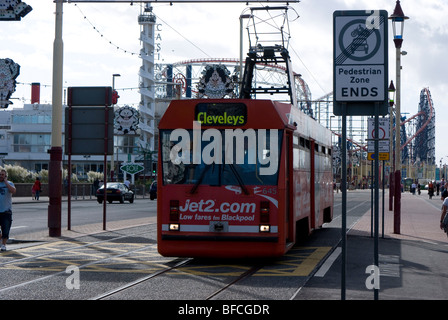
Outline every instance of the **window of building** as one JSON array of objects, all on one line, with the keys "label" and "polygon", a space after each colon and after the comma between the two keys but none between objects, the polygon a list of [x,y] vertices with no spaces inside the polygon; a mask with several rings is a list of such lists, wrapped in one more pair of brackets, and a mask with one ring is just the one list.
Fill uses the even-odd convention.
[{"label": "window of building", "polygon": [[12,117],[12,123],[15,124],[51,124],[51,115],[39,114],[31,115],[27,115],[13,114]]},{"label": "window of building", "polygon": [[51,148],[51,134],[14,134],[13,139],[13,152],[19,152],[40,153],[44,153]]}]

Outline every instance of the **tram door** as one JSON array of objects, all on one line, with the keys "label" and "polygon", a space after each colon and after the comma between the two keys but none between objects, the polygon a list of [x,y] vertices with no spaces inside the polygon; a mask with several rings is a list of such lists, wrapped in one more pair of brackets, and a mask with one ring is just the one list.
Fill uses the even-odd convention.
[{"label": "tram door", "polygon": [[293,156],[293,141],[292,137],[293,131],[286,131],[285,156],[285,160],[286,162],[285,167],[286,171],[285,175],[286,183],[286,191],[285,189],[286,197],[286,205],[285,220],[286,224],[285,229],[286,230],[285,235],[287,244],[294,241],[294,228],[293,207],[293,203],[291,195],[293,188],[292,184],[293,182],[293,166],[292,162]]},{"label": "tram door", "polygon": [[315,211],[315,176],[316,172],[315,163],[315,151],[316,145],[314,140],[311,140],[310,149],[310,226],[311,230],[315,229],[316,226],[315,221],[315,216],[316,218]]}]

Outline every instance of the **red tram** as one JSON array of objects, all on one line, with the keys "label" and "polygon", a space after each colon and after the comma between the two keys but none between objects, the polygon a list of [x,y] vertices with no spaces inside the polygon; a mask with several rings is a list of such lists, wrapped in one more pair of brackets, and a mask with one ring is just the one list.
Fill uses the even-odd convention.
[{"label": "red tram", "polygon": [[332,220],[333,214],[333,186],[331,144],[331,132],[292,105],[268,100],[234,99],[205,99],[201,100],[173,100],[159,123],[158,200],[157,208],[158,252],[165,256],[208,257],[266,257],[281,256],[291,248],[298,238]]}]

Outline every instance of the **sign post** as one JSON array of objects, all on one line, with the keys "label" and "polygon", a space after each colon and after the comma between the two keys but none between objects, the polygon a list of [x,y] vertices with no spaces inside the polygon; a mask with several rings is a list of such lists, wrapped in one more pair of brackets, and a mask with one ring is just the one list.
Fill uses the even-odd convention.
[{"label": "sign post", "polygon": [[103,223],[103,230],[106,230],[106,210],[107,188],[107,155],[111,154],[113,150],[113,112],[110,106],[112,103],[112,87],[68,87],[68,104],[65,115],[65,141],[66,147],[65,152],[68,156],[68,219],[68,230],[71,230],[71,155],[104,155],[103,173],[104,179]]},{"label": "sign post", "polygon": [[[341,282],[341,299],[345,301],[346,261],[346,192],[347,175],[346,168],[346,116],[356,116],[371,115],[375,116],[374,127],[371,131],[374,143],[375,167],[375,202],[374,206],[375,210],[374,219],[375,223],[374,258],[374,272],[378,271],[378,229],[379,181],[378,177],[379,165],[379,115],[386,115],[388,111],[388,51],[387,38],[388,34],[387,19],[388,15],[386,10],[356,10],[352,11],[335,11],[333,15],[334,37],[334,71],[333,98],[334,114],[342,117],[342,222],[341,235],[342,259]],[[378,300],[379,283],[374,283],[374,299]],[[374,279],[379,279],[379,275],[375,275]]]}]

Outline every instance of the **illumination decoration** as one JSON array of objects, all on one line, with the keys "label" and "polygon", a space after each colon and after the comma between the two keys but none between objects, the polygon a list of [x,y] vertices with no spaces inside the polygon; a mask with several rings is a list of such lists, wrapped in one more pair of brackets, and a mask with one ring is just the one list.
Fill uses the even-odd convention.
[{"label": "illumination decoration", "polygon": [[225,65],[207,65],[202,72],[202,76],[203,75],[198,84],[198,98],[202,98],[206,97],[214,99],[222,99],[227,95],[231,98],[235,98],[234,89],[235,85],[230,77],[230,73]]},{"label": "illumination decoration", "polygon": [[21,0],[0,0],[0,20],[13,21],[20,21],[22,17],[23,17],[32,11],[32,7],[28,5],[25,3],[21,2]]},{"label": "illumination decoration", "polygon": [[134,134],[138,134],[137,132],[139,120],[139,111],[127,105],[120,108],[115,111],[114,134],[117,135]]},{"label": "illumination decoration", "polygon": [[11,59],[7,58],[5,59],[0,59],[0,108],[6,108],[12,103],[9,99],[12,93],[15,92],[16,87],[16,83],[15,79],[16,79],[20,72],[20,66]]}]

